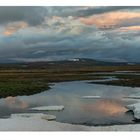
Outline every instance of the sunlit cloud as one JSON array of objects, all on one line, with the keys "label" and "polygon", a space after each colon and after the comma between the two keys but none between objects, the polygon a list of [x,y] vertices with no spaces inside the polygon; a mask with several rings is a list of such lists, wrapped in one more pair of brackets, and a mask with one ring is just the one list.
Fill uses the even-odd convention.
[{"label": "sunlit cloud", "polygon": [[85,109],[88,111],[93,112],[91,111],[96,111],[102,113],[102,114],[112,116],[120,114],[125,113],[127,110],[121,102],[108,100],[100,100],[102,101],[98,101],[94,104],[88,104],[81,107]]},{"label": "sunlit cloud", "polygon": [[0,62],[14,62],[21,61],[19,62],[45,61],[60,60],[76,58],[88,58],[97,59],[105,61],[126,62],[139,62],[140,60],[139,53],[140,49],[139,44],[140,36],[139,38],[140,24],[140,7],[119,7],[115,6],[107,7],[98,7],[93,7],[0,7],[0,47]]},{"label": "sunlit cloud", "polygon": [[120,31],[128,32],[131,31],[140,31],[140,26],[131,26],[127,27],[123,27],[118,30]]},{"label": "sunlit cloud", "polygon": [[23,22],[15,22],[9,23],[7,24],[3,33],[5,36],[10,36],[14,34],[15,33],[20,30],[28,27],[28,24],[26,22],[22,21]]},{"label": "sunlit cloud", "polygon": [[21,100],[16,97],[9,96],[4,99],[7,106],[11,108],[24,109],[28,107],[28,103],[26,103],[26,102]]},{"label": "sunlit cloud", "polygon": [[99,28],[108,29],[116,27],[120,27],[123,22],[128,20],[132,19],[132,20],[136,18],[140,18],[140,13],[136,12],[111,12],[109,13],[102,14],[96,15],[95,15],[88,17],[81,17],[80,20],[83,24],[90,25],[94,25],[98,27]]},{"label": "sunlit cloud", "polygon": [[102,111],[107,114],[112,115],[120,114],[121,113],[125,113],[127,110],[121,103],[113,101],[99,101],[101,102],[97,102],[97,104],[96,104],[98,109],[101,111]]}]

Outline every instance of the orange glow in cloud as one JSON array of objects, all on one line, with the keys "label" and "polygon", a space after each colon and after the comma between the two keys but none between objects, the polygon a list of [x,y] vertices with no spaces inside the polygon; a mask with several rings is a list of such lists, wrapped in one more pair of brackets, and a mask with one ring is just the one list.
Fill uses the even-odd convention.
[{"label": "orange glow in cloud", "polygon": [[113,115],[123,113],[127,111],[128,110],[124,107],[122,106],[124,105],[119,104],[121,103],[110,101],[101,101],[96,104],[96,105],[98,109],[99,110],[110,115]]},{"label": "orange glow in cloud", "polygon": [[120,28],[120,31],[125,31],[123,32],[132,31],[140,31],[140,26],[131,26],[129,27],[124,27]]},{"label": "orange glow in cloud", "polygon": [[23,29],[29,26],[28,25],[26,22],[16,22],[12,23],[7,24],[7,27],[6,25],[4,32],[2,33],[6,36],[10,36],[17,32],[18,30]]},{"label": "orange glow in cloud", "polygon": [[106,101],[98,101],[94,104],[88,104],[81,107],[88,111],[93,112],[91,111],[96,111],[102,113],[102,114],[111,116],[123,113],[125,113],[127,110],[120,102],[108,100],[104,100]]},{"label": "orange glow in cloud", "polygon": [[5,97],[5,101],[7,105],[11,108],[15,108],[24,109],[28,107],[28,104],[24,101],[22,101],[15,97],[9,96],[6,98]]},{"label": "orange glow in cloud", "polygon": [[80,18],[80,20],[83,24],[90,25],[95,25],[99,28],[109,28],[113,27],[117,25],[119,25],[120,21],[121,22],[135,18],[140,18],[140,13],[136,12],[109,12],[111,13],[107,13],[98,15],[94,15],[86,18],[84,17]]}]

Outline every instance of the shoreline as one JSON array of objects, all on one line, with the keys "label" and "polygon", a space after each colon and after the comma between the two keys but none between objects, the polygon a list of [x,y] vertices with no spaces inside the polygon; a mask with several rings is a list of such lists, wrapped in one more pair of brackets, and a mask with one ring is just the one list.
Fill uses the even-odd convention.
[{"label": "shoreline", "polygon": [[140,124],[130,124],[122,125],[104,126],[91,126],[77,125],[65,123],[62,123],[54,121],[48,121],[44,119],[41,118],[43,114],[39,113],[41,114],[32,115],[29,117],[25,117],[25,115],[21,114],[15,114],[10,117],[12,118],[4,119],[0,119],[0,131],[140,131]]}]

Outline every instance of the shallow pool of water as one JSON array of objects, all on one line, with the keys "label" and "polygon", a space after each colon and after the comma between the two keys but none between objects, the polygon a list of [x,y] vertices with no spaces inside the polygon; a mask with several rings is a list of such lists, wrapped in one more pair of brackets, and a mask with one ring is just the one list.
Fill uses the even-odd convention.
[{"label": "shallow pool of water", "polygon": [[[27,112],[25,113],[34,112],[45,113],[49,114],[56,115],[56,121],[76,124],[93,125],[104,125],[121,124],[134,123],[133,120],[134,119],[132,114],[126,113],[127,109],[126,110],[125,106],[133,102],[135,102],[135,100],[124,100],[123,97],[135,94],[140,93],[140,88],[123,87],[117,86],[102,85],[94,84],[90,84],[86,81],[74,81],[72,82],[66,82],[56,83],[52,85],[50,90],[37,94],[29,96],[8,97],[4,99],[0,99],[0,116],[1,118],[8,117],[12,114],[15,113],[20,113]],[[49,106],[52,105],[62,105],[66,108],[62,111],[37,111],[29,110],[29,108],[40,106]],[[84,96],[99,96],[102,98],[94,99],[87,99],[81,98]]]}]

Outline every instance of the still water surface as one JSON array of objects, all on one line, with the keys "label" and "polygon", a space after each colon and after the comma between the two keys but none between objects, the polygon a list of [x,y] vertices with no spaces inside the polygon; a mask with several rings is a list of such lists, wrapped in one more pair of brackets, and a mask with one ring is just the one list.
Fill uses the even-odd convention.
[{"label": "still water surface", "polygon": [[[94,84],[90,84],[86,81],[74,81],[70,82],[66,82],[56,83],[52,85],[50,90],[37,94],[29,96],[8,97],[3,99],[0,99],[0,116],[1,118],[5,118],[10,117],[11,114],[16,113],[27,113],[31,112],[44,113],[55,115],[57,117],[56,121],[76,124],[91,125],[106,125],[119,124],[134,123],[133,120],[134,119],[132,114],[128,113],[126,113],[127,109],[124,107],[128,104],[135,102],[135,100],[125,100],[121,97],[132,95],[136,95],[134,94],[140,93],[140,88],[123,87],[119,86],[114,86]],[[30,110],[30,108],[40,106],[49,106],[52,105],[62,105],[66,108],[62,111],[34,111]],[[87,99],[81,98],[84,96],[99,96],[102,98],[98,99]]]}]

